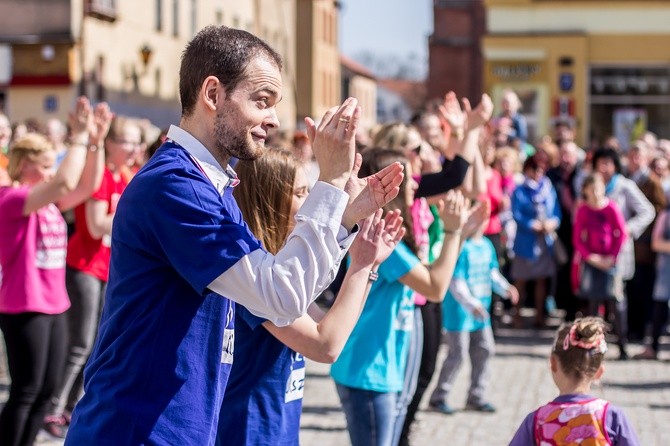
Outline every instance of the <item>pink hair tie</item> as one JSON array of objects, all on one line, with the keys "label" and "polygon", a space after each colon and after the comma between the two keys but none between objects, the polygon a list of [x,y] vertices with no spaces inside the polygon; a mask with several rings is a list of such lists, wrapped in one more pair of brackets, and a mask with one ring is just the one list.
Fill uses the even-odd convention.
[{"label": "pink hair tie", "polygon": [[604,354],[607,350],[607,346],[604,333],[599,333],[593,342],[585,342],[578,339],[576,331],[576,325],[572,325],[569,332],[564,339],[563,345],[563,349],[567,350],[570,345],[584,349],[589,351],[590,354],[595,354],[600,353]]}]

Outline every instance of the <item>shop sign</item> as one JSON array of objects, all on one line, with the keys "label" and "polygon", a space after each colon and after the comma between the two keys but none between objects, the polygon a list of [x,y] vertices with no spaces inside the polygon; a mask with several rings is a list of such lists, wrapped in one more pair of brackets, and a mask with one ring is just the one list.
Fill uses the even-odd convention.
[{"label": "shop sign", "polygon": [[544,76],[543,64],[539,62],[519,61],[521,62],[496,62],[490,62],[490,68],[489,72],[493,80],[503,82],[514,82],[534,80],[539,80]]}]

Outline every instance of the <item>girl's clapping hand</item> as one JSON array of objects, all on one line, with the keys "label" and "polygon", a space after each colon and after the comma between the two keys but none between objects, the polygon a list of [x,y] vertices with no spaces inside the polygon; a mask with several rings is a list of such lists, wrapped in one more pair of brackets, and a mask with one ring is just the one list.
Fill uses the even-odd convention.
[{"label": "girl's clapping hand", "polygon": [[383,211],[380,209],[371,216],[361,221],[359,234],[357,236],[349,251],[352,259],[352,264],[356,262],[362,264],[376,266],[383,262],[392,252],[403,237],[405,233],[405,229],[402,225],[403,219],[400,215],[400,211],[396,210],[388,212],[385,218],[381,219]]}]

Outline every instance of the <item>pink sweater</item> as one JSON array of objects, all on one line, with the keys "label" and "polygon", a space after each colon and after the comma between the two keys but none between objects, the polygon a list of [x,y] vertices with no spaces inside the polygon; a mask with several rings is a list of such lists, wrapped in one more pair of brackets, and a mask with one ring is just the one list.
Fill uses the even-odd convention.
[{"label": "pink sweater", "polygon": [[619,208],[613,201],[609,201],[603,209],[594,209],[583,203],[578,207],[574,224],[573,237],[573,244],[575,249],[584,259],[591,254],[597,254],[617,257],[627,236],[625,221]]}]

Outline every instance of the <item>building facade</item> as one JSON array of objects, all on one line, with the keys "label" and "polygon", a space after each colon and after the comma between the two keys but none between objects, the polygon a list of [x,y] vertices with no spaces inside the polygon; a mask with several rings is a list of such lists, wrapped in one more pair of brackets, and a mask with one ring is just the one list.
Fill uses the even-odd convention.
[{"label": "building facade", "polygon": [[339,13],[339,2],[331,0],[297,0],[297,75],[296,79],[299,86],[299,92],[297,99],[297,111],[299,123],[306,116],[320,118],[329,108],[339,104],[341,96],[341,81],[340,56],[338,43]]},{"label": "building facade", "polygon": [[625,150],[631,140],[647,129],[665,137],[670,137],[670,51],[670,0],[656,0],[485,0],[488,30],[482,44],[484,57],[484,89],[492,93],[496,105],[500,103],[500,94],[504,88],[513,88],[521,97],[532,134],[537,137],[551,132],[551,124],[557,120],[569,120],[575,124],[579,143],[586,145],[614,134]]},{"label": "building facade", "polygon": [[284,84],[283,99],[278,107],[278,116],[284,128],[293,129],[296,121],[296,0],[259,0],[249,1],[227,0],[51,0],[3,0],[0,5],[0,106],[14,122],[34,117],[43,121],[54,116],[64,121],[77,95],[84,93],[94,101],[107,101],[116,113],[148,118],[161,127],[178,122],[181,111],[178,90],[180,56],[187,42],[202,28],[211,24],[224,25],[247,30],[264,39],[280,53],[284,60]]}]

